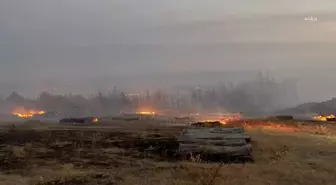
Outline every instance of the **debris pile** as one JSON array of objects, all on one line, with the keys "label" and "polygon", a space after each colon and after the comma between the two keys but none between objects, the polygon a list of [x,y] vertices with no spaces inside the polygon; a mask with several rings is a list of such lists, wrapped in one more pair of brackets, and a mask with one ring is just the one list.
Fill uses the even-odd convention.
[{"label": "debris pile", "polygon": [[195,127],[188,128],[178,137],[179,147],[179,154],[185,157],[198,156],[204,160],[211,161],[225,161],[229,162],[236,161],[249,161],[253,160],[252,155],[252,147],[251,140],[250,136],[245,133],[243,128],[238,127],[234,128],[224,128],[218,127],[221,122],[206,122],[204,123],[200,122],[198,123],[194,123]]},{"label": "debris pile", "polygon": [[95,124],[99,122],[99,119],[96,117],[85,117],[83,118],[64,118],[59,121],[60,124],[71,124],[75,125],[77,124],[81,125],[90,124]]}]

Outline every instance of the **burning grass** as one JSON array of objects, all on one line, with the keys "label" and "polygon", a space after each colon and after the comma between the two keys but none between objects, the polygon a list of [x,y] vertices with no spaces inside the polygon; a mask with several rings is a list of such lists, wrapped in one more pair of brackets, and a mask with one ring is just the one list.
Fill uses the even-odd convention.
[{"label": "burning grass", "polygon": [[[310,185],[323,184],[333,184],[336,180],[336,151],[335,147],[336,141],[334,125],[315,122],[311,123],[304,123],[292,121],[284,123],[257,120],[241,123],[252,138],[255,163],[237,164],[203,163],[195,157],[188,160],[177,160],[164,150],[157,149],[152,153],[147,150],[158,146],[169,148],[167,139],[179,134],[184,127],[159,126],[142,122],[129,122],[112,126],[73,127],[69,126],[49,126],[40,128],[3,127],[1,136],[6,136],[1,145],[1,154],[6,156],[6,165],[2,164],[2,172],[0,176],[0,184],[45,185],[57,184],[62,185],[79,185],[100,184],[104,185],[117,184],[125,185],[142,184],[206,185],[233,184],[249,185],[270,184],[278,185],[287,184],[291,185],[298,184]],[[319,134],[314,132],[319,127]],[[326,137],[324,128],[328,130]]]},{"label": "burning grass", "polygon": [[14,115],[20,118],[31,118],[35,116],[36,115],[42,115],[46,113],[46,112],[42,110],[26,109],[23,107],[19,107],[15,109],[12,113]]},{"label": "burning grass", "polygon": [[328,115],[318,115],[313,117],[314,120],[321,121],[336,121],[336,116],[332,114]]},{"label": "burning grass", "polygon": [[225,125],[230,127],[233,126],[239,126],[243,127],[247,129],[256,129],[268,131],[287,132],[292,132],[305,133],[317,135],[335,135],[336,133],[336,126],[333,122],[315,121],[309,121],[289,120],[285,121],[277,120],[242,120],[244,121],[231,122]]}]

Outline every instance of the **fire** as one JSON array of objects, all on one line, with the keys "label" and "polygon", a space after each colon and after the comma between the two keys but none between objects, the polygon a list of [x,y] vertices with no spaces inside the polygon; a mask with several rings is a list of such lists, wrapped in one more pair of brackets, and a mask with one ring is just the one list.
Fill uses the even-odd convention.
[{"label": "fire", "polygon": [[96,118],[93,118],[92,122],[94,123],[98,123],[99,121],[99,119],[95,117]]},{"label": "fire", "polygon": [[139,112],[135,112],[138,114],[145,115],[155,115],[156,113],[157,112],[152,112],[143,111]]},{"label": "fire", "polygon": [[264,129],[276,131],[287,132],[294,132],[299,130],[299,129],[292,125],[284,124],[286,123],[276,122],[264,121],[256,120],[253,120],[249,121],[244,121],[242,126],[245,128],[251,129],[254,128]]},{"label": "fire", "polygon": [[216,122],[220,122],[221,124],[225,124],[227,123],[220,120],[203,120],[200,122],[209,123]]},{"label": "fire", "polygon": [[226,116],[228,117],[224,117],[219,120],[226,123],[231,122],[241,120],[241,117],[239,116]]},{"label": "fire", "polygon": [[332,114],[325,116],[321,115],[315,116],[313,118],[314,120],[323,121],[329,121],[335,119],[336,119],[336,116]]},{"label": "fire", "polygon": [[201,122],[219,122],[223,124],[225,124],[236,121],[241,120],[241,116],[240,114],[236,114],[226,115],[221,114],[219,115],[202,116],[200,117],[202,117]]},{"label": "fire", "polygon": [[27,110],[23,107],[19,107],[21,108],[18,108],[12,112],[12,114],[20,118],[30,118],[35,116],[36,115],[42,115],[46,113],[45,111],[39,110]]}]

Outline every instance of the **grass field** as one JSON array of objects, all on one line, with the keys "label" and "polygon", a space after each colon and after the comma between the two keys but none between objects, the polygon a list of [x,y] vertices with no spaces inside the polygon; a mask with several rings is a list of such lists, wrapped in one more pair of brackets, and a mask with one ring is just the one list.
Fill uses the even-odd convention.
[{"label": "grass field", "polygon": [[172,152],[176,147],[175,137],[183,130],[184,126],[174,126],[160,125],[142,122],[121,122],[89,127],[58,126],[45,123],[31,122],[20,125],[2,125],[1,130],[2,141],[0,154],[3,159],[1,165],[0,184],[9,185],[88,185],[94,184],[111,185],[115,184],[130,185],[136,184],[153,185],[161,184],[166,185],[224,185],[228,184],[237,185],[264,185],[300,184],[305,185],[336,184],[336,128],[334,124],[310,123],[295,121],[286,123],[262,121],[239,122],[252,138],[254,163],[236,164],[208,163],[192,158],[188,160],[181,160],[175,157]]}]

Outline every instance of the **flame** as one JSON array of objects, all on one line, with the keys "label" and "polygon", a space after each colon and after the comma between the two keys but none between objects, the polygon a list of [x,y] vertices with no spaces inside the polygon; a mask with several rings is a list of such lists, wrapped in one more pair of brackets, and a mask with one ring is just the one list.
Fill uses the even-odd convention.
[{"label": "flame", "polygon": [[27,110],[23,107],[20,107],[16,109],[11,113],[14,115],[20,118],[30,118],[36,115],[42,115],[46,113],[45,111],[39,110]]},{"label": "flame", "polygon": [[93,118],[92,122],[94,123],[98,123],[99,121],[99,119],[95,117],[96,118]]},{"label": "flame", "polygon": [[241,117],[239,116],[227,116],[225,117],[224,117],[220,119],[221,121],[226,123],[236,121],[241,120]]},{"label": "flame", "polygon": [[227,123],[220,120],[202,120],[201,122],[207,123],[216,122],[220,122],[221,124],[225,124]]},{"label": "flame", "polygon": [[232,122],[241,120],[241,115],[239,114],[235,115],[227,115],[211,116],[202,116],[203,119],[199,120],[202,122],[219,122],[223,124],[226,124]]},{"label": "flame", "polygon": [[155,115],[156,113],[157,112],[152,112],[143,111],[139,112],[135,112],[138,114],[145,115]]},{"label": "flame", "polygon": [[253,121],[253,120],[251,121],[244,121],[242,126],[245,128],[249,128],[250,129],[254,128],[258,128],[270,130],[285,132],[294,132],[300,130],[294,126],[289,125],[284,123],[278,122],[263,121],[257,120]]},{"label": "flame", "polygon": [[336,117],[335,115],[331,114],[326,116],[321,115],[315,116],[313,118],[314,120],[323,121],[328,121],[328,119],[335,119]]}]

